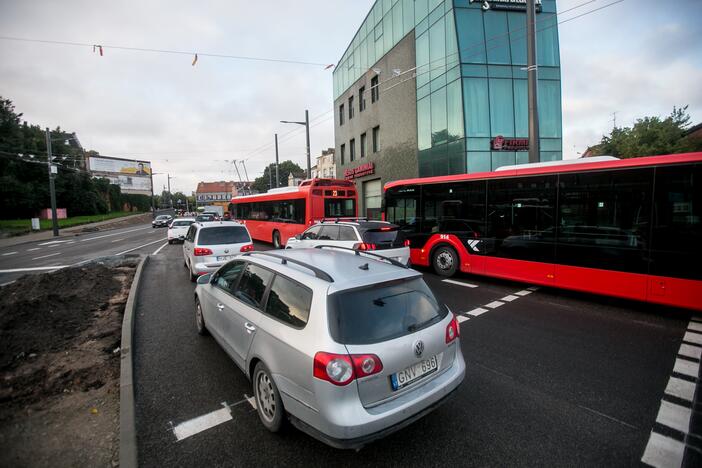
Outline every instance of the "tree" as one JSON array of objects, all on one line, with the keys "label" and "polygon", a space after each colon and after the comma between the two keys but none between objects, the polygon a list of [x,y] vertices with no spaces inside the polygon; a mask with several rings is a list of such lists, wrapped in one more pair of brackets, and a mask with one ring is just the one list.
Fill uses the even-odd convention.
[{"label": "tree", "polygon": [[600,143],[590,148],[592,155],[609,155],[621,158],[629,158],[655,155],[680,153],[698,151],[702,150],[702,140],[685,137],[685,133],[690,124],[690,117],[687,111],[688,105],[681,108],[674,107],[672,113],[664,119],[656,116],[638,119],[632,127],[614,127],[610,134],[603,136]]},{"label": "tree", "polygon": [[[275,180],[275,163],[265,168],[262,176],[255,179],[252,185],[253,189],[259,192],[263,192],[276,187]],[[287,186],[289,174],[291,173],[296,174],[304,173],[304,170],[297,164],[289,160],[279,163],[279,180],[278,187]],[[269,170],[272,170],[273,187],[269,187]]]}]

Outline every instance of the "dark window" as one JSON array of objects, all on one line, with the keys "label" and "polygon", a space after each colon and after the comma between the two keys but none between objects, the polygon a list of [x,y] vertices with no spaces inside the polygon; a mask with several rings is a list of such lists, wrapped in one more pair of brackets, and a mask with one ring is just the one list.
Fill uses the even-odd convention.
[{"label": "dark window", "polygon": [[268,297],[266,308],[266,313],[273,317],[291,325],[297,328],[302,328],[307,323],[311,306],[312,298],[312,292],[307,288],[283,276],[277,275],[273,281]]},{"label": "dark window", "polygon": [[345,144],[341,144],[340,149],[340,160],[342,165],[345,164],[345,148],[346,150]]},{"label": "dark window", "polygon": [[371,79],[371,102],[374,103],[378,101],[379,99],[379,80],[377,75],[372,78]]},{"label": "dark window", "polygon": [[325,199],[325,212],[324,216],[329,218],[340,217],[356,217],[356,203],[354,199]]},{"label": "dark window", "polygon": [[375,153],[379,151],[380,149],[379,130],[379,126],[377,126],[373,128],[372,133],[372,138],[373,152]]},{"label": "dark window", "polygon": [[195,236],[197,229],[195,226],[191,226],[189,229],[187,234],[186,235],[186,240],[190,242],[194,242]]},{"label": "dark window", "polygon": [[405,237],[402,231],[397,227],[383,227],[383,228],[367,230],[362,235],[364,242],[374,244],[376,250],[389,249],[403,247],[404,245]]},{"label": "dark window", "polygon": [[355,139],[351,139],[349,143],[349,158],[350,162],[354,161],[355,159]]},{"label": "dark window", "polygon": [[[486,231],[485,220],[485,181],[480,181],[473,182],[429,185],[422,186],[422,198],[423,202],[421,215],[422,217],[421,232],[431,235],[437,233],[456,235],[460,238],[474,238],[483,237]],[[474,248],[469,246],[470,251],[477,254],[485,253],[481,247]]]},{"label": "dark window", "polygon": [[338,240],[339,236],[339,226],[331,225],[324,225],[321,230],[321,231],[317,240],[334,240],[332,241]]},{"label": "dark window", "polygon": [[344,108],[344,104],[341,104],[339,107],[339,124],[340,126],[344,124],[345,115]]},{"label": "dark window", "polygon": [[354,230],[354,229],[348,226],[340,226],[339,229],[339,240],[342,241],[354,241],[358,240],[358,239]]},{"label": "dark window", "polygon": [[556,206],[556,176],[539,176],[488,181],[488,201],[487,234],[478,248],[481,253],[501,257],[553,263],[554,259],[554,237]]},{"label": "dark window", "polygon": [[366,107],[365,94],[365,86],[359,88],[359,110],[360,112],[364,111]]},{"label": "dark window", "polygon": [[647,273],[647,256],[650,221],[653,169],[624,170],[560,175],[557,262],[562,264],[631,272]]},{"label": "dark window", "polygon": [[366,148],[367,142],[366,133],[362,133],[360,139],[360,157],[363,158],[366,156]]},{"label": "dark window", "polygon": [[441,321],[448,314],[448,308],[439,305],[432,292],[421,278],[378,284],[368,288],[358,289],[331,295],[329,315],[330,332],[334,340],[343,344],[370,344],[385,341],[412,333]]},{"label": "dark window", "polygon": [[318,238],[319,233],[321,229],[321,226],[313,226],[306,231],[302,234],[301,239],[306,240],[314,240]]},{"label": "dark window", "polygon": [[348,99],[348,110],[349,120],[353,118],[354,116],[354,97],[352,96],[351,95]]},{"label": "dark window", "polygon": [[[417,207],[419,206],[420,190],[418,186],[401,187],[388,189],[385,195],[385,206],[386,220],[392,223],[397,224],[404,233],[409,235],[418,233],[420,224],[418,216]],[[412,244],[412,247],[421,247],[421,245],[416,245]]]},{"label": "dark window", "polygon": [[236,290],[235,296],[253,307],[259,307],[268,284],[273,276],[273,273],[256,265],[249,264],[243,274]]},{"label": "dark window", "polygon": [[292,200],[270,201],[261,202],[243,203],[235,205],[235,218],[245,220],[254,220],[301,224],[305,224],[305,211],[306,203],[304,199],[294,199]]},{"label": "dark window", "polygon": [[244,261],[234,261],[227,264],[218,270],[214,279],[214,285],[219,288],[229,293],[234,294],[238,279],[246,264]]},{"label": "dark window", "polygon": [[656,275],[701,280],[702,276],[702,198],[702,164],[693,165],[662,167],[656,168],[655,179],[654,223],[653,227],[651,257],[651,274]]},{"label": "dark window", "polygon": [[201,229],[197,241],[198,245],[212,245],[233,244],[251,242],[251,239],[245,227],[241,226],[219,226],[217,227],[210,227]]}]

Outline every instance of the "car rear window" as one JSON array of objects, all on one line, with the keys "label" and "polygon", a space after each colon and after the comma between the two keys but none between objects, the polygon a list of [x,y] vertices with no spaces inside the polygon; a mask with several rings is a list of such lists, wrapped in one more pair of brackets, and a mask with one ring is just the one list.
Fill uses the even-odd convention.
[{"label": "car rear window", "polygon": [[404,241],[404,234],[400,231],[398,227],[384,227],[386,228],[370,229],[363,232],[363,238],[364,242],[388,247],[393,246],[402,246]]},{"label": "car rear window", "polygon": [[448,314],[448,309],[438,303],[430,289],[420,277],[412,279],[390,282],[333,294],[329,299],[329,314],[330,332],[334,340],[340,343],[357,345],[377,343],[406,335],[427,327],[442,320]]},{"label": "car rear window", "polygon": [[182,227],[189,226],[194,222],[192,221],[175,221],[170,225],[173,227]]},{"label": "car rear window", "polygon": [[197,243],[200,245],[212,245],[233,244],[251,242],[249,235],[244,226],[220,226],[201,229]]}]

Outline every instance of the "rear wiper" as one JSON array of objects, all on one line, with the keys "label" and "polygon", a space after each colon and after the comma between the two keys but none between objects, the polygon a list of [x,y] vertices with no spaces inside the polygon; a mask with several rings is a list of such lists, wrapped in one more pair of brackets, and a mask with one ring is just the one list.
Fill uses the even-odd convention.
[{"label": "rear wiper", "polygon": [[413,332],[421,328],[422,328],[431,322],[435,320],[436,317],[434,317],[422,323],[421,323],[409,325],[407,328],[407,331],[412,332]]},{"label": "rear wiper", "polygon": [[373,304],[377,306],[382,307],[385,305],[385,302],[380,299],[374,299],[373,302]]}]

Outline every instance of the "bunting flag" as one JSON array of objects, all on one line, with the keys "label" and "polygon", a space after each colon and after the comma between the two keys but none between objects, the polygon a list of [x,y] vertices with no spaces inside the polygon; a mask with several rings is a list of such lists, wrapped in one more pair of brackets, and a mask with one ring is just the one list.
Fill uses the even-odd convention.
[{"label": "bunting flag", "polygon": [[190,65],[195,66],[198,60],[198,57],[197,52],[194,56],[193,61],[192,59],[192,64]]},{"label": "bunting flag", "polygon": [[103,47],[100,45],[98,45],[100,56],[103,56]]},{"label": "bunting flag", "polygon": [[328,65],[323,69],[326,70],[327,70],[335,66],[334,64],[330,64]]},{"label": "bunting flag", "polygon": [[98,52],[99,51],[100,56],[103,56],[103,47],[100,45],[93,45],[93,53],[95,53],[97,48]]}]

